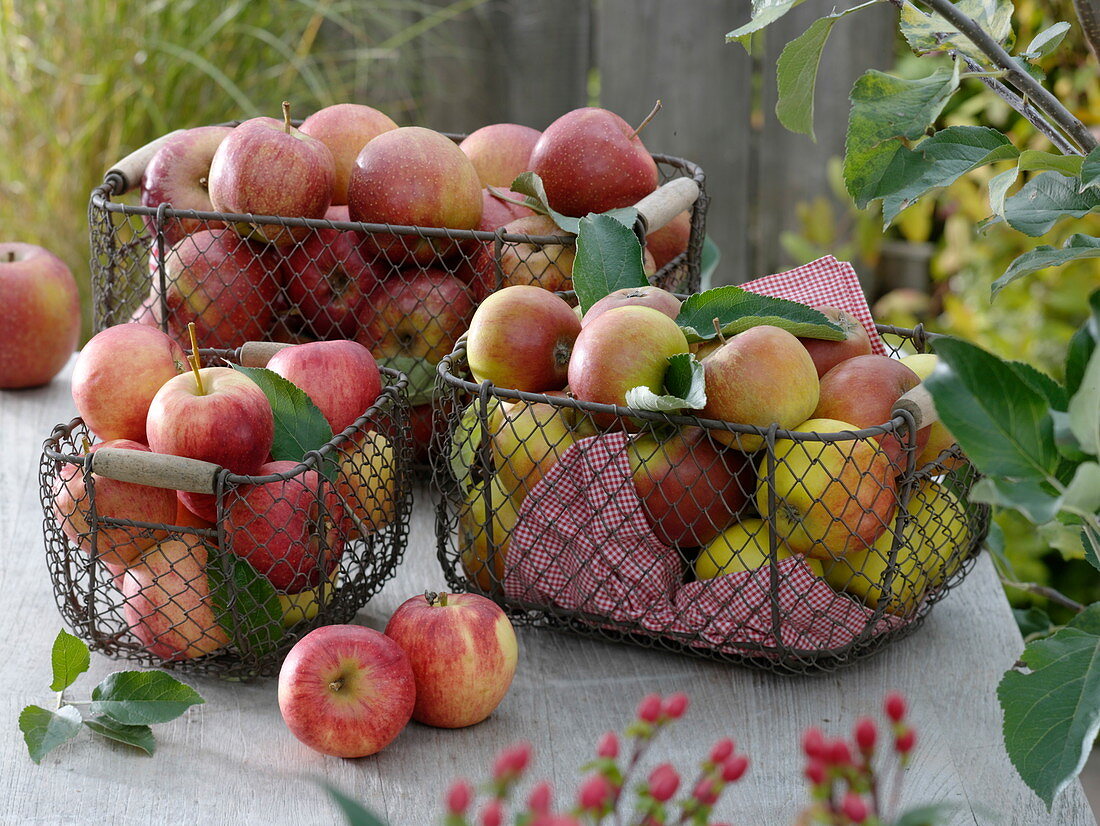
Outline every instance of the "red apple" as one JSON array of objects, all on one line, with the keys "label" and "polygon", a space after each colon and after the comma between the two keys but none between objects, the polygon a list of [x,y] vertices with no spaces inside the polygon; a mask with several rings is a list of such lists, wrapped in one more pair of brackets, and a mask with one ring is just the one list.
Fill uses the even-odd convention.
[{"label": "red apple", "polygon": [[326,418],[334,433],[339,433],[352,425],[375,402],[381,391],[381,376],[377,363],[368,349],[355,341],[335,340],[300,344],[279,350],[268,362],[267,368],[290,381],[306,393]]},{"label": "red apple", "polygon": [[72,376],[72,395],[78,412],[88,427],[102,439],[130,439],[144,443],[146,437],[146,417],[152,399],[163,384],[187,368],[186,354],[178,343],[157,329],[139,324],[129,323],[107,328],[90,339],[80,353],[74,366]]},{"label": "red apple", "polygon": [[566,383],[571,351],[581,329],[579,320],[572,309],[560,296],[538,287],[518,285],[506,288],[489,296],[478,307],[471,322],[467,340],[467,359],[475,382],[489,380],[499,387],[536,392],[562,389]]},{"label": "red apple", "polygon": [[846,337],[842,340],[836,341],[806,337],[800,337],[799,340],[811,355],[819,378],[823,377],[830,369],[846,359],[873,353],[868,332],[858,318],[843,309],[826,306],[814,307],[821,312],[830,320],[842,327]]},{"label": "red apple", "polygon": [[[210,167],[216,151],[224,139],[234,131],[230,126],[203,126],[184,130],[167,139],[153,156],[146,168],[141,181],[141,204],[154,209],[163,203],[168,203],[173,210],[192,210],[200,212],[215,212],[208,193]],[[204,229],[223,228],[223,222],[178,217],[168,219],[161,228],[166,244],[173,245],[186,235]],[[148,234],[153,237],[156,229],[155,220],[151,215],[144,218]]]},{"label": "red apple", "polygon": [[[184,373],[166,382],[151,401],[146,426],[152,452],[188,457],[214,463],[238,474],[249,475],[257,471],[270,452],[274,436],[274,418],[268,399],[260,388],[243,374],[228,367],[208,367],[198,371],[201,387],[194,372]],[[180,491],[178,495],[181,501],[198,516],[214,522],[218,516],[215,495]]]},{"label": "red apple", "polygon": [[436,436],[436,425],[434,419],[434,411],[431,403],[426,403],[411,406],[409,420],[413,452],[412,458],[415,463],[424,464],[428,463],[430,454],[430,448]]},{"label": "red apple", "polygon": [[656,164],[631,125],[614,113],[604,109],[589,107],[567,112],[548,126],[531,152],[530,167],[542,180],[550,207],[563,214],[580,217],[634,204],[655,190],[659,182]]},{"label": "red apple", "polygon": [[538,130],[514,123],[498,123],[482,127],[469,134],[459,145],[474,165],[483,186],[509,187],[517,176],[529,170],[531,153],[542,134]]},{"label": "red apple", "polygon": [[648,306],[658,310],[674,320],[679,316],[681,301],[673,294],[659,287],[645,286],[646,287],[625,288],[614,291],[592,304],[584,314],[581,321],[582,329],[604,312],[612,308],[622,306]]},{"label": "red apple", "polygon": [[[575,257],[575,246],[550,242],[533,242],[525,240],[505,240],[501,247],[498,273],[492,244],[484,245],[474,266],[486,294],[499,286],[532,285],[555,291],[572,290],[572,269]],[[568,233],[558,227],[550,217],[543,215],[534,215],[511,221],[502,228],[507,235],[553,238],[570,237]]]},{"label": "red apple", "polygon": [[[953,435],[941,421],[937,420],[928,427],[927,442],[916,458],[916,467],[920,468],[937,461],[944,470],[951,470],[962,466],[963,460],[955,456],[940,458],[943,452],[956,446],[956,441]],[[904,357],[900,361],[916,373],[922,382],[932,373],[938,363],[938,355],[927,353],[920,353]],[[921,436],[918,431],[918,441]]]},{"label": "red apple", "polygon": [[302,122],[299,128],[302,134],[310,136],[322,142],[329,148],[333,156],[335,173],[332,200],[332,205],[347,205],[348,187],[351,173],[358,155],[364,146],[377,135],[398,128],[396,123],[382,112],[369,106],[351,103],[340,103],[323,108],[313,113]]},{"label": "red apple", "polygon": [[[252,118],[238,125],[216,150],[210,166],[208,191],[215,210],[222,212],[314,219],[322,218],[332,199],[335,177],[335,166],[332,153],[324,143],[299,131],[290,125],[289,104],[284,103],[284,117],[282,121],[267,117]],[[305,239],[313,230],[303,227],[293,229],[276,224],[249,222],[235,225],[234,229],[244,236],[252,236],[281,245]]]},{"label": "red apple", "polygon": [[505,613],[492,601],[476,594],[428,594],[412,597],[400,605],[390,618],[385,633],[403,649],[409,658],[416,685],[416,699],[412,717],[420,723],[445,728],[457,728],[475,724],[485,719],[498,707],[512,682],[518,659],[518,646],[513,627]]},{"label": "red apple", "polygon": [[20,243],[0,243],[0,330],[0,389],[26,388],[46,384],[64,367],[75,349],[80,334],[81,318],[80,303],[76,282],[69,268],[56,256],[39,246]]},{"label": "red apple", "polygon": [[691,225],[691,210],[685,210],[677,215],[664,226],[649,233],[646,237],[646,248],[652,255],[657,269],[662,268],[674,258],[687,250],[690,241]]},{"label": "red apple", "polygon": [[305,745],[324,754],[349,758],[370,756],[392,742],[409,721],[415,702],[415,680],[408,657],[398,644],[381,632],[355,625],[330,625],[315,629],[296,643],[281,665],[278,684],[278,701],[282,716],[291,733]]},{"label": "red apple", "polygon": [[482,217],[476,229],[491,232],[517,219],[535,215],[534,211],[529,208],[513,202],[522,200],[524,196],[508,189],[501,189],[502,197],[494,194],[486,187],[483,191],[483,200]]}]

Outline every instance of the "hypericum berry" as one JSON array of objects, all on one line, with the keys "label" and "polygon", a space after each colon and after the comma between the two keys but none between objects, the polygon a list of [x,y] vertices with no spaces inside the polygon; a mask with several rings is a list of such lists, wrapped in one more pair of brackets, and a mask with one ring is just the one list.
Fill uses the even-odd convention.
[{"label": "hypericum berry", "polygon": [[503,810],[501,801],[497,799],[490,799],[482,809],[480,815],[480,822],[481,826],[500,826],[503,822]]},{"label": "hypericum berry", "polygon": [[712,763],[720,764],[727,760],[733,753],[735,749],[735,742],[730,738],[724,738],[717,741],[713,746],[710,753],[709,758]]},{"label": "hypericum berry", "polygon": [[599,811],[610,802],[614,794],[614,790],[610,782],[602,775],[597,774],[589,777],[581,785],[578,792],[578,805],[584,811]]},{"label": "hypericum berry", "polygon": [[877,737],[877,729],[873,720],[867,717],[863,717],[857,721],[854,734],[856,742],[862,754],[867,755],[873,751]]},{"label": "hypericum berry", "polygon": [[453,783],[449,789],[446,796],[446,805],[449,813],[459,815],[464,815],[469,807],[473,796],[473,790],[469,783],[463,780],[458,780]]},{"label": "hypericum berry", "polygon": [[822,785],[826,782],[827,771],[825,763],[819,758],[811,758],[804,769],[804,775],[813,785],[818,786]]},{"label": "hypericum berry", "polygon": [[884,709],[887,716],[890,720],[896,723],[901,721],[906,716],[907,706],[905,698],[900,692],[891,692],[886,695],[884,702]]},{"label": "hypericum berry", "polygon": [[844,797],[841,808],[842,813],[854,824],[862,824],[867,819],[869,812],[868,807],[864,799],[855,793],[850,791]]},{"label": "hypericum berry", "polygon": [[804,754],[809,758],[813,759],[816,758],[823,759],[827,756],[826,751],[826,740],[824,734],[820,728],[816,727],[809,727],[803,732],[802,746]]},{"label": "hypericum berry", "polygon": [[543,781],[533,787],[528,798],[528,807],[531,812],[537,814],[549,814],[552,800],[552,788],[549,782]]},{"label": "hypericum berry", "polygon": [[742,754],[736,754],[729,758],[722,766],[721,776],[723,781],[730,783],[740,780],[747,770],[749,762],[747,757]]},{"label": "hypericum berry", "polygon": [[663,705],[663,715],[672,720],[676,720],[683,716],[689,706],[689,698],[684,692],[677,692],[666,698]]},{"label": "hypericum berry", "polygon": [[658,802],[665,802],[672,798],[679,787],[681,778],[672,765],[668,763],[661,763],[650,772],[648,779],[649,794]]},{"label": "hypericum berry", "polygon": [[895,739],[895,747],[898,753],[904,755],[908,754],[913,748],[915,744],[915,731],[910,728],[905,728]]},{"label": "hypericum berry", "polygon": [[532,747],[529,742],[520,742],[504,749],[498,753],[494,763],[493,772],[494,779],[499,781],[518,777],[527,767],[530,761]]},{"label": "hypericum berry", "polygon": [[696,784],[692,795],[695,800],[705,805],[710,806],[717,802],[718,794],[715,781],[710,777],[705,777]]},{"label": "hypericum berry", "polygon": [[609,758],[613,759],[617,757],[619,752],[619,742],[615,732],[607,731],[599,740],[597,746],[597,755],[602,758]]},{"label": "hypericum berry", "polygon": [[833,765],[841,767],[851,765],[853,761],[850,748],[847,742],[842,739],[837,739],[828,745],[827,762]]},{"label": "hypericum berry", "polygon": [[655,723],[659,719],[662,709],[662,699],[657,693],[644,696],[638,705],[636,713],[639,720],[650,723]]}]

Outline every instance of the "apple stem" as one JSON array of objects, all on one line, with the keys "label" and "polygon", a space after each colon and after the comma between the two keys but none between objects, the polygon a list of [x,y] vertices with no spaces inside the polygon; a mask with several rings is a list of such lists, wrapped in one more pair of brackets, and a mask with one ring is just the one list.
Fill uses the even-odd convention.
[{"label": "apple stem", "polygon": [[290,116],[290,101],[282,101],[282,108],[284,119],[284,129],[287,134],[290,134],[292,128]]},{"label": "apple stem", "polygon": [[329,687],[334,693],[338,692],[343,688],[344,684],[344,680],[342,678],[338,678],[329,683]]},{"label": "apple stem", "polygon": [[429,606],[436,607],[445,607],[447,604],[447,595],[444,593],[425,591],[425,598]]},{"label": "apple stem", "polygon": [[653,108],[643,121],[636,127],[630,137],[632,141],[662,108],[662,101],[657,99]]},{"label": "apple stem", "polygon": [[9,249],[6,254],[7,263],[13,263],[16,259],[15,252]]},{"label": "apple stem", "polygon": [[92,445],[90,441],[87,436],[82,436],[82,447],[85,454],[90,453],[91,451]]},{"label": "apple stem", "polygon": [[721,324],[719,318],[715,317],[712,321],[715,330],[718,338],[722,345],[726,345],[727,341],[722,331]]},{"label": "apple stem", "polygon": [[200,359],[198,353],[198,347],[196,331],[194,322],[188,322],[188,331],[191,343],[191,355],[189,358],[189,362],[194,373],[198,392],[200,396],[206,395],[201,376],[200,367]]}]

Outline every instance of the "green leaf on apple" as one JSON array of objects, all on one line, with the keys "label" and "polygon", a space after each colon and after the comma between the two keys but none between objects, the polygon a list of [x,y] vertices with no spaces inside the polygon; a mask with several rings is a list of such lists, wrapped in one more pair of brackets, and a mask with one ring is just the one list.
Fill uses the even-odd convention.
[{"label": "green leaf on apple", "polygon": [[[537,213],[548,215],[561,230],[574,235],[579,235],[581,219],[559,213],[550,207],[541,178],[535,172],[524,172],[515,178],[510,187],[512,191],[520,193],[526,196],[525,204]],[[632,229],[637,219],[637,210],[633,207],[624,207],[610,210],[604,213],[628,228]]]},{"label": "green leaf on apple", "polygon": [[396,355],[377,359],[379,366],[389,368],[404,373],[408,378],[407,394],[410,407],[430,403],[433,397],[436,375],[436,365],[430,360],[418,357],[405,355]]},{"label": "green leaf on apple", "polygon": [[155,750],[155,739],[151,729],[148,725],[128,725],[120,723],[107,716],[101,716],[83,721],[84,725],[94,732],[106,738],[142,749],[148,754],[152,755]]},{"label": "green leaf on apple", "polygon": [[242,652],[263,657],[275,650],[283,635],[282,610],[277,591],[268,579],[260,574],[244,559],[232,553],[221,554],[210,549],[206,570],[215,619]]},{"label": "green leaf on apple", "polygon": [[339,807],[345,819],[347,826],[387,826],[385,822],[363,805],[330,784],[321,782],[332,799]]},{"label": "green leaf on apple", "polygon": [[820,311],[794,301],[755,294],[736,286],[728,285],[707,290],[686,299],[676,320],[690,342],[707,341],[719,335],[714,323],[716,318],[723,336],[734,335],[755,326],[768,325],[780,327],[797,336],[843,341],[845,334],[841,327],[831,321]]},{"label": "green leaf on apple", "polygon": [[29,705],[20,712],[18,723],[32,760],[38,765],[44,756],[58,746],[76,736],[81,728],[82,719],[79,710],[70,705],[65,705],[53,712],[35,705]]},{"label": "green leaf on apple", "polygon": [[80,674],[88,670],[90,663],[90,653],[86,643],[62,629],[54,641],[52,649],[52,660],[53,680],[50,687],[52,691],[62,691],[71,685]]},{"label": "green leaf on apple", "polygon": [[658,395],[644,385],[630,389],[625,396],[626,406],[638,409],[659,412],[675,412],[685,410],[698,410],[706,405],[704,369],[693,353],[685,353],[668,357],[669,366],[664,377],[664,394]]},{"label": "green leaf on apple", "polygon": [[93,690],[90,710],[93,715],[106,715],[120,724],[135,726],[167,722],[180,716],[190,707],[204,702],[203,698],[191,687],[160,671],[121,671],[110,674]]},{"label": "green leaf on apple", "polygon": [[633,230],[606,214],[591,214],[581,220],[572,275],[573,284],[582,312],[586,312],[598,300],[619,289],[649,286],[649,281],[644,271],[642,247]]}]

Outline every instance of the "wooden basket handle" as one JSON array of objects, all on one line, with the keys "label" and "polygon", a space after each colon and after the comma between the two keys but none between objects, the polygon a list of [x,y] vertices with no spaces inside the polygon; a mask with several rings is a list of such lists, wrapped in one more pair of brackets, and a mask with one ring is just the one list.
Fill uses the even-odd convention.
[{"label": "wooden basket handle", "polygon": [[284,343],[265,341],[250,341],[245,343],[240,347],[238,363],[245,367],[265,367],[272,356],[281,350],[293,345]]},{"label": "wooden basket handle", "polygon": [[186,130],[180,129],[168,133],[148,143],[125,157],[112,166],[107,172],[104,177],[105,182],[110,182],[113,177],[114,195],[121,195],[137,187],[140,183],[146,168],[149,162],[162,145],[174,136]]},{"label": "wooden basket handle", "polygon": [[700,191],[698,184],[691,178],[681,177],[669,181],[635,204],[639,219],[642,223],[645,235],[663,227],[677,215],[692,206],[698,198]]},{"label": "wooden basket handle", "polygon": [[155,487],[210,494],[215,493],[217,477],[223,468],[217,464],[189,458],[129,449],[104,447],[91,454],[91,471],[101,477]]},{"label": "wooden basket handle", "polygon": [[908,411],[913,417],[917,431],[939,420],[931,395],[924,384],[920,383],[901,396],[895,403],[894,412],[901,410]]}]

